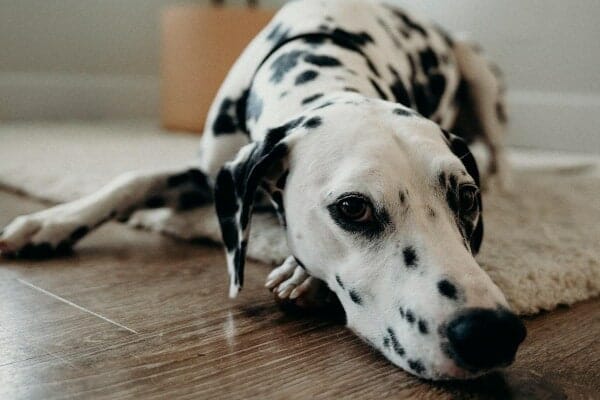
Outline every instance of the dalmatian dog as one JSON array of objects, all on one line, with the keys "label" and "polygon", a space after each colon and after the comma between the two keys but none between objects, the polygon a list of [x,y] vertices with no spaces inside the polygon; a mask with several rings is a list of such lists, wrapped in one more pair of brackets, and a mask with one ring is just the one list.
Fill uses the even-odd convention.
[{"label": "dalmatian dog", "polygon": [[[490,157],[488,176],[506,175],[502,143],[505,120],[500,77],[476,47],[452,37],[436,25],[390,5],[364,0],[300,0],[287,3],[246,49],[228,74],[208,115],[199,158],[189,170],[126,173],[96,193],[79,200],[15,219],[0,236],[1,254],[34,258],[66,252],[92,229],[111,219],[127,220],[135,209],[162,207],[207,225],[207,235],[223,241],[230,280],[230,297],[235,297],[243,286],[245,257],[249,250],[252,214],[270,203],[286,235],[275,239],[286,241],[289,257],[267,277],[266,285],[281,298],[296,301],[336,295],[342,305],[349,328],[396,365],[417,376],[431,380],[471,378],[512,363],[526,328],[509,309],[504,295],[474,260],[483,238],[480,174],[466,142],[477,138],[488,146]],[[267,248],[254,257],[268,259]],[[189,210],[200,210],[202,214],[189,214]],[[264,223],[254,229],[268,229]]]}]

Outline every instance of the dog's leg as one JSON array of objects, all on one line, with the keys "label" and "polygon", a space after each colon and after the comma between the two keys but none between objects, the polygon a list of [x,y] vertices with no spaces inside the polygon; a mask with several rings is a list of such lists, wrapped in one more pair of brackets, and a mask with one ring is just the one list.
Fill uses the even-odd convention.
[{"label": "dog's leg", "polygon": [[454,130],[460,135],[467,137],[471,136],[480,137],[488,149],[490,157],[487,174],[487,178],[496,177],[501,187],[505,189],[510,188],[510,174],[508,162],[506,158],[504,146],[505,130],[507,122],[504,99],[504,89],[499,69],[489,61],[472,45],[466,42],[456,41],[453,48],[460,70],[463,84],[459,116]]},{"label": "dog's leg", "polygon": [[121,221],[126,221],[134,210],[146,208],[169,207],[176,209],[190,209],[212,202],[212,191],[206,174],[195,168],[184,171],[143,172],[125,173],[98,191],[81,199],[32,214],[18,217],[4,229],[0,237],[0,252],[4,255],[14,255],[26,258],[41,258],[68,251],[79,240],[92,230],[108,220],[115,218]]}]

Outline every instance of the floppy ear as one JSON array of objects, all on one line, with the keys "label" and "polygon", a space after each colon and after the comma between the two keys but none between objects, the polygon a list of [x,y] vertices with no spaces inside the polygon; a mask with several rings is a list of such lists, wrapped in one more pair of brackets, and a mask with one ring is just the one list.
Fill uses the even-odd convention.
[{"label": "floppy ear", "polygon": [[[462,138],[444,130],[443,133],[447,143],[452,152],[460,159],[469,174],[474,180],[477,186],[481,189],[480,182],[480,176],[476,161],[473,155],[469,149],[466,143]],[[484,230],[483,226],[482,209],[482,204],[481,193],[479,192],[477,196],[477,200],[479,204],[480,213],[476,225],[471,234],[469,239],[471,249],[474,255],[478,253],[482,243]]]},{"label": "floppy ear", "polygon": [[215,185],[215,200],[216,210],[226,251],[228,270],[230,281],[229,296],[234,299],[243,286],[245,259],[250,229],[251,216],[257,191],[260,186],[269,195],[279,214],[283,215],[281,190],[283,185],[281,178],[286,175],[287,167],[287,157],[294,143],[302,134],[302,130],[297,128],[302,122],[304,118],[300,117],[281,126],[268,131],[263,141],[249,144],[243,147],[233,161],[226,163],[219,173]]}]

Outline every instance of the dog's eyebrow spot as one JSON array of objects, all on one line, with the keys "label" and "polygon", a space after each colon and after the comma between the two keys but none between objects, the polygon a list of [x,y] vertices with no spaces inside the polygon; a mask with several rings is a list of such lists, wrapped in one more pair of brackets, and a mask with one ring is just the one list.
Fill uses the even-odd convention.
[{"label": "dog's eyebrow spot", "polygon": [[341,288],[343,289],[345,288],[343,283],[340,277],[338,276],[340,275],[336,275],[336,281]]},{"label": "dog's eyebrow spot", "polygon": [[389,335],[389,337],[392,343],[392,346],[394,350],[398,355],[402,357],[405,355],[405,351],[397,339],[395,333],[392,328],[388,328],[387,331]]},{"label": "dog's eyebrow spot", "polygon": [[423,334],[427,334],[428,332],[428,327],[426,321],[419,319],[418,324],[419,331]]},{"label": "dog's eyebrow spot", "polygon": [[358,292],[354,290],[350,290],[349,293],[350,299],[355,303],[358,305],[362,305],[362,299]]},{"label": "dog's eyebrow spot", "polygon": [[403,249],[403,253],[404,261],[405,265],[410,268],[413,268],[417,266],[418,258],[418,257],[414,248],[410,246],[408,246]]},{"label": "dog's eyebrow spot", "polygon": [[408,364],[410,368],[411,369],[418,374],[422,374],[425,370],[425,369],[421,361],[417,360],[408,360]]},{"label": "dog's eyebrow spot", "polygon": [[439,291],[442,295],[451,299],[456,300],[457,298],[457,289],[452,283],[445,279],[443,279],[438,282],[437,286]]},{"label": "dog's eyebrow spot", "polygon": [[321,117],[315,116],[305,121],[302,126],[308,129],[312,129],[316,128],[322,124],[322,120]]},{"label": "dog's eyebrow spot", "polygon": [[295,85],[299,85],[304,84],[315,79],[318,75],[318,72],[313,70],[308,70],[301,73],[296,77],[295,81]]}]

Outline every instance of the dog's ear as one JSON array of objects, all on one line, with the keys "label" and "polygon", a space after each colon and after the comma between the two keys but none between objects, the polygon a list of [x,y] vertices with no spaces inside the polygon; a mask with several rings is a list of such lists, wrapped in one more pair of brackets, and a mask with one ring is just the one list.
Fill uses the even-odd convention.
[{"label": "dog's ear", "polygon": [[[469,174],[474,180],[477,186],[481,189],[480,182],[480,176],[476,161],[473,155],[469,149],[466,143],[462,138],[444,130],[443,133],[447,143],[452,152],[460,159]],[[480,213],[477,222],[469,238],[471,250],[474,255],[478,253],[482,243],[484,230],[483,227],[483,220],[481,212]],[[482,202],[480,191],[477,195],[477,200],[479,204],[480,211],[482,211]]]},{"label": "dog's ear", "polygon": [[233,161],[226,163],[219,173],[215,185],[215,205],[227,257],[228,270],[230,281],[229,296],[233,299],[243,287],[245,259],[250,229],[251,216],[253,209],[256,193],[259,187],[263,188],[270,197],[277,211],[283,214],[281,189],[287,172],[287,157],[297,139],[303,135],[305,130],[300,126],[304,118],[300,117],[290,121],[279,127],[271,129],[267,132],[263,141],[249,144],[240,149],[236,157]]}]

